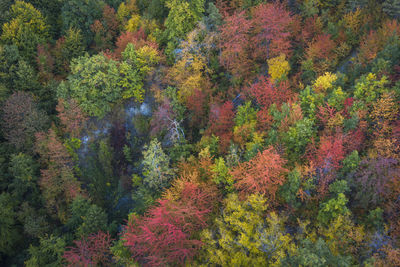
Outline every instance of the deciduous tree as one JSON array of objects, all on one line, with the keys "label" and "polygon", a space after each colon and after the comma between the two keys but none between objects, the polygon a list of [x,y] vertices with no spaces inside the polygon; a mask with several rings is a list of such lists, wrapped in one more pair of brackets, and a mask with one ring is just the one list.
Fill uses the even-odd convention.
[{"label": "deciduous tree", "polygon": [[286,164],[286,160],[281,157],[275,150],[273,147],[269,147],[262,152],[259,152],[253,159],[248,162],[239,163],[237,167],[232,170],[232,175],[236,181],[235,186],[243,194],[260,193],[265,195],[271,203],[275,203],[275,195],[280,186],[282,186],[286,178],[288,171],[284,166]]}]

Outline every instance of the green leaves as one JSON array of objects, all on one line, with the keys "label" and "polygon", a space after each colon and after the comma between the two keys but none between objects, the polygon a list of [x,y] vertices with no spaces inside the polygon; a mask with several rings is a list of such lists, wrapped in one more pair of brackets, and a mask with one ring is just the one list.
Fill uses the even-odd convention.
[{"label": "green leaves", "polygon": [[22,1],[16,1],[14,5],[11,8],[11,15],[12,19],[10,22],[3,24],[3,32],[0,39],[9,44],[15,44],[19,49],[25,58],[33,60],[33,57],[36,53],[37,45],[45,42],[49,38],[48,27],[42,14],[29,3],[26,3]]},{"label": "green leaves", "polygon": [[173,172],[169,165],[169,158],[164,152],[160,144],[157,139],[153,139],[148,146],[144,147],[143,156],[144,158],[142,162],[143,166],[143,173],[144,177],[143,182],[150,188],[156,190],[160,190],[168,185],[169,182],[172,177]]}]

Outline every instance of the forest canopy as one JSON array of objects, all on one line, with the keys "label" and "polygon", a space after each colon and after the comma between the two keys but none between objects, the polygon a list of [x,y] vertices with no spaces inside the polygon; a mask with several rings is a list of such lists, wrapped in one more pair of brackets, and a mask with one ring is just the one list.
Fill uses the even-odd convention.
[{"label": "forest canopy", "polygon": [[48,0],[0,0],[0,266],[122,266],[333,266],[398,267],[400,261],[400,0]]}]

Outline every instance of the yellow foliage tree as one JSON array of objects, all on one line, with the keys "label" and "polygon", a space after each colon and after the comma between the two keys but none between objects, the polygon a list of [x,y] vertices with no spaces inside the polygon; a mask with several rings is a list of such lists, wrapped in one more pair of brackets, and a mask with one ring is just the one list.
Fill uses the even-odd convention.
[{"label": "yellow foliage tree", "polygon": [[289,254],[295,253],[296,248],[290,234],[285,233],[283,221],[274,211],[266,215],[267,208],[266,199],[258,194],[250,195],[246,201],[240,202],[236,194],[230,194],[225,200],[225,207],[221,216],[215,220],[216,229],[212,232],[211,230],[206,230],[202,232],[203,242],[206,243],[204,256],[207,260],[208,264],[222,266],[281,266],[281,260]]},{"label": "yellow foliage tree", "polygon": [[169,71],[167,75],[168,81],[179,89],[178,93],[180,101],[184,103],[188,97],[189,97],[197,90],[202,91],[210,87],[210,83],[208,76],[211,72],[207,65],[207,57],[200,51],[194,51],[199,47],[198,38],[200,33],[197,29],[188,34],[186,41],[182,43],[180,47],[181,51],[177,57],[178,59]]},{"label": "yellow foliage tree", "polygon": [[332,88],[333,87],[333,83],[337,80],[337,75],[329,72],[326,72],[325,74],[317,78],[318,79],[314,82],[314,86],[313,87],[315,92],[318,93],[325,93],[327,90]]},{"label": "yellow foliage tree", "polygon": [[269,59],[268,62],[268,72],[272,80],[276,82],[281,81],[287,79],[287,76],[290,70],[290,66],[288,61],[286,59],[286,55],[284,54],[280,54],[280,56],[273,58]]},{"label": "yellow foliage tree", "polygon": [[30,57],[36,54],[37,45],[45,42],[49,36],[48,29],[49,29],[42,14],[32,4],[21,1],[16,1],[11,8],[11,21],[4,24],[2,28],[3,32],[0,39],[6,43],[13,44],[19,48],[23,55]]}]

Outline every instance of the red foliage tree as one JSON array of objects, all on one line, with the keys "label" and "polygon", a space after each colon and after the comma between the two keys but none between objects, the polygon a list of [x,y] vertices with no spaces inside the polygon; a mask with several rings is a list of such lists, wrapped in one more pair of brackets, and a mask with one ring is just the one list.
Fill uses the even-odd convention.
[{"label": "red foliage tree", "polygon": [[56,109],[58,113],[58,117],[65,128],[67,133],[68,133],[73,137],[77,138],[79,135],[85,124],[88,119],[84,113],[80,108],[77,102],[73,99],[67,100],[67,101],[63,99],[59,99]]},{"label": "red foliage tree", "polygon": [[126,227],[122,237],[125,242],[125,245],[129,247],[134,258],[145,266],[158,266],[183,265],[193,257],[202,244],[199,240],[192,238],[192,234],[206,225],[206,215],[210,212],[209,205],[206,205],[207,202],[201,192],[192,188],[190,188],[182,193],[182,200],[178,202],[167,200],[160,200],[157,205],[151,208],[145,216],[139,217],[132,215]]},{"label": "red foliage tree", "polygon": [[65,213],[67,206],[66,204],[72,201],[77,195],[82,193],[79,183],[74,176],[73,171],[73,164],[72,159],[64,145],[59,140],[54,130],[52,129],[46,134],[42,132],[36,134],[37,143],[36,144],[36,150],[41,157],[40,160],[46,168],[41,169],[41,178],[39,182],[44,198],[46,201],[46,205],[52,213],[57,213],[60,218],[64,218]]},{"label": "red foliage tree", "polygon": [[221,105],[213,105],[210,109],[210,116],[209,123],[208,134],[214,134],[220,138],[220,142],[221,150],[224,151],[226,150],[228,146],[232,136],[232,129],[234,125],[234,121],[233,120],[235,115],[233,110],[233,106],[232,102],[228,101]]},{"label": "red foliage tree", "polygon": [[310,43],[314,38],[323,33],[323,25],[320,20],[319,20],[317,15],[313,15],[315,16],[308,18],[304,21],[301,33],[301,37],[304,43]]},{"label": "red foliage tree", "polygon": [[240,163],[231,173],[237,182],[235,185],[237,189],[246,194],[259,193],[265,194],[271,202],[275,202],[275,196],[278,189],[285,181],[288,170],[283,166],[286,164],[286,160],[277,153],[274,148],[270,146],[262,152],[259,152],[253,159],[248,162]]},{"label": "red foliage tree", "polygon": [[253,66],[250,55],[250,50],[249,34],[252,26],[251,21],[247,20],[245,11],[244,11],[233,14],[232,16],[226,17],[225,22],[220,28],[220,41],[219,46],[221,50],[220,57],[220,61],[221,65],[228,69],[234,75],[238,77],[247,77]]},{"label": "red foliage tree", "polygon": [[336,46],[335,42],[331,39],[331,35],[329,34],[322,34],[317,36],[309,46],[307,49],[306,54],[307,52],[307,58],[314,59],[328,59],[333,56],[333,50],[334,50]]},{"label": "red foliage tree", "polygon": [[278,2],[272,2],[258,5],[252,9],[252,23],[253,31],[252,44],[254,56],[264,61],[269,58],[277,56],[282,53],[288,56],[290,54],[291,48],[289,28],[293,20],[289,12],[284,5]]},{"label": "red foliage tree", "polygon": [[99,266],[109,266],[111,263],[111,253],[110,249],[113,239],[111,238],[109,233],[104,233],[100,231],[96,234],[92,234],[87,237],[82,239],[78,241],[74,241],[76,247],[69,247],[64,253],[63,257],[66,261],[68,266],[80,267]]},{"label": "red foliage tree", "polygon": [[257,115],[258,119],[257,121],[261,128],[265,128],[271,121],[271,117],[269,114],[269,108],[271,104],[275,103],[278,108],[285,102],[287,102],[293,95],[289,87],[289,83],[286,81],[276,84],[268,78],[264,76],[260,76],[257,82],[248,88],[246,90],[250,96],[254,97],[261,106],[260,110],[259,110]]},{"label": "red foliage tree", "polygon": [[275,103],[278,107],[282,104],[290,99],[293,95],[289,87],[289,83],[285,81],[278,84],[277,85],[272,81],[268,78],[264,76],[260,76],[257,82],[247,89],[250,95],[256,98],[257,102],[267,110],[271,104]]},{"label": "red foliage tree", "polygon": [[341,162],[345,157],[345,153],[343,143],[343,135],[339,133],[334,136],[322,136],[321,138],[319,147],[316,153],[315,158],[316,166],[323,168],[327,173],[331,170],[336,170],[340,168]]},{"label": "red foliage tree", "polygon": [[204,127],[207,119],[206,117],[207,99],[207,94],[201,90],[195,90],[194,93],[187,98],[186,105],[187,109],[191,112],[190,122],[192,127],[196,127],[196,128],[200,129]]},{"label": "red foliage tree", "polygon": [[122,52],[126,49],[126,46],[130,43],[134,44],[135,48],[138,49],[144,46],[149,46],[155,49],[158,49],[158,45],[154,42],[150,40],[148,40],[144,30],[142,29],[137,30],[139,31],[133,32],[125,32],[121,34],[118,38],[116,42],[116,47],[113,53],[107,52],[106,54],[110,57],[112,57],[116,59],[120,59],[121,57]]}]

